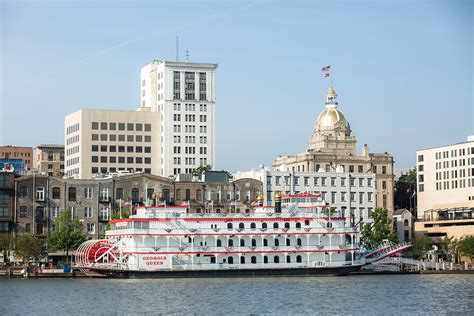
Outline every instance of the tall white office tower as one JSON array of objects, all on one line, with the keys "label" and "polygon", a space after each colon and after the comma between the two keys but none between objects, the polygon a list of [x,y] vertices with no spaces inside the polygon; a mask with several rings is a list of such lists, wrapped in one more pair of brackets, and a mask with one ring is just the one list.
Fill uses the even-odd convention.
[{"label": "tall white office tower", "polygon": [[160,175],[165,176],[175,175],[181,173],[191,173],[198,167],[202,165],[210,165],[215,168],[215,74],[218,64],[164,61],[155,60],[141,68],[141,104],[140,111],[160,112],[161,116],[161,122]]}]

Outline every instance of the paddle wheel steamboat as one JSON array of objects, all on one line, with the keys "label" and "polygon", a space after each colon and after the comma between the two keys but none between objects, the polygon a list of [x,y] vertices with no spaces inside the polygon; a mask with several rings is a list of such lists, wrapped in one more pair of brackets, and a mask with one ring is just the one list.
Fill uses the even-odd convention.
[{"label": "paddle wheel steamboat", "polygon": [[178,206],[146,207],[137,207],[136,214],[128,218],[112,220],[104,240],[88,240],[80,246],[76,253],[76,267],[87,274],[99,274],[111,277],[187,277],[220,276],[285,275],[343,275],[360,269],[363,265],[381,259],[405,249],[410,245],[394,245],[362,254],[358,243],[360,231],[357,227],[347,226],[343,211],[333,209],[322,200],[320,194],[301,193],[297,194],[275,196],[275,206],[262,206],[261,198],[253,213],[187,213],[187,208]]}]

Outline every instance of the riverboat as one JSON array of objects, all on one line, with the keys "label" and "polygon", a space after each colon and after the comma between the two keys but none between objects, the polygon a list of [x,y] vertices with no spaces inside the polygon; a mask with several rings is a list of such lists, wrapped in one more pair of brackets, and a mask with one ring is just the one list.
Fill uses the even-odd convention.
[{"label": "riverboat", "polygon": [[360,231],[356,226],[347,226],[343,210],[334,210],[322,199],[320,194],[300,193],[277,195],[275,206],[262,206],[262,197],[258,200],[259,204],[252,213],[187,213],[187,206],[165,206],[137,207],[136,214],[127,218],[112,220],[103,240],[88,240],[80,246],[76,252],[76,268],[87,274],[97,274],[113,277],[184,277],[278,275],[342,275],[359,270],[366,263],[399,251],[397,247],[386,248],[369,252],[366,257],[360,251],[359,243]]}]

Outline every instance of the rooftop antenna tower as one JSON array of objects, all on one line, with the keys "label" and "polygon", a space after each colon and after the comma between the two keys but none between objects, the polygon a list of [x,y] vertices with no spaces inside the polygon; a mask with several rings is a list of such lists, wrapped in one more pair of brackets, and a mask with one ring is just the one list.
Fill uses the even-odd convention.
[{"label": "rooftop antenna tower", "polygon": [[176,36],[176,61],[179,61],[179,36]]},{"label": "rooftop antenna tower", "polygon": [[189,62],[189,51],[190,50],[186,49],[186,62]]}]

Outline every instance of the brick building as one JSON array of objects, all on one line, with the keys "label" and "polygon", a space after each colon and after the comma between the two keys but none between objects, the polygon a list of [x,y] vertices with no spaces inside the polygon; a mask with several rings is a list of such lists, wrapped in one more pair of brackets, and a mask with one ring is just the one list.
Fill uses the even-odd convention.
[{"label": "brick building", "polygon": [[6,160],[10,159],[15,160],[23,160],[25,163],[28,169],[33,167],[33,148],[31,147],[27,147],[7,145],[8,146],[0,146],[0,160],[6,159]]},{"label": "brick building", "polygon": [[174,184],[175,188],[175,200],[176,204],[189,203],[190,207],[190,212],[222,212],[226,211],[243,212],[248,212],[252,210],[252,203],[256,201],[256,197],[262,193],[262,182],[258,180],[246,178],[233,181],[232,175],[225,171],[206,171],[200,178],[191,174],[179,174]]},{"label": "brick building", "polygon": [[25,233],[32,232],[37,236],[46,237],[54,224],[54,220],[61,210],[67,210],[71,212],[71,216],[82,221],[90,238],[98,238],[104,235],[106,223],[110,220],[112,212],[127,208],[133,209],[136,204],[151,205],[153,196],[157,192],[162,192],[162,196],[171,202],[172,183],[170,179],[143,173],[138,173],[100,179],[61,179],[45,175],[28,175],[16,179],[17,194],[15,203],[16,207],[16,233]]},{"label": "brick building", "polygon": [[38,169],[39,172],[46,174],[50,176],[62,177],[64,174],[64,145],[46,145],[38,145],[34,150],[34,168]]},{"label": "brick building", "polygon": [[0,172],[0,236],[4,236],[9,234],[12,232],[14,225],[14,209],[13,205],[15,193],[15,178],[17,175],[13,171],[2,169]]}]

